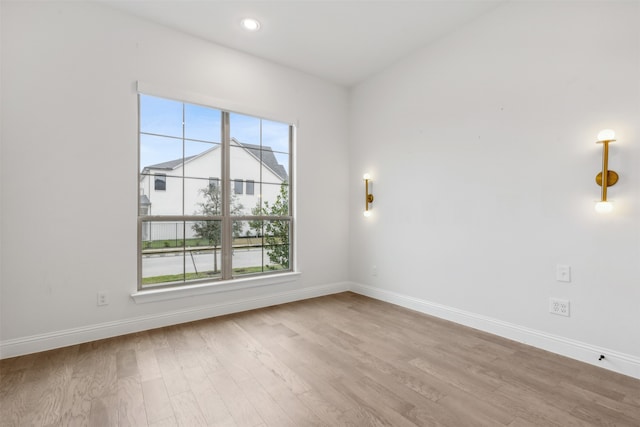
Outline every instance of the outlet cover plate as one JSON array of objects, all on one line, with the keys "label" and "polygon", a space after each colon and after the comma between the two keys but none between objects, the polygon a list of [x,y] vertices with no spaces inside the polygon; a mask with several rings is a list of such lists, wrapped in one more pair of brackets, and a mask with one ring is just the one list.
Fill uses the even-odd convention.
[{"label": "outlet cover plate", "polygon": [[97,293],[97,305],[100,306],[104,306],[109,304],[109,300],[108,293],[104,291],[102,291]]},{"label": "outlet cover plate", "polygon": [[558,264],[556,270],[556,280],[560,282],[571,282],[571,267],[568,265],[562,265]]},{"label": "outlet cover plate", "polygon": [[569,317],[570,315],[570,301],[566,299],[556,298],[549,298],[549,312],[557,315]]}]

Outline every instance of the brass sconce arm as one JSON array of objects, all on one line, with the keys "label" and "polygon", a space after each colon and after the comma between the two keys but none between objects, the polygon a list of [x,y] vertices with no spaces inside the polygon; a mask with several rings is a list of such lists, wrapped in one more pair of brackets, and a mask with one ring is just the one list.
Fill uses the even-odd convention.
[{"label": "brass sconce arm", "polygon": [[615,185],[619,178],[618,174],[614,171],[608,169],[609,142],[610,143],[615,141],[615,131],[608,129],[604,129],[598,135],[598,140],[595,142],[603,145],[602,158],[602,171],[598,173],[595,179],[597,184],[601,186],[601,200],[596,205],[596,211],[603,213],[611,212],[612,208],[611,203],[607,201],[607,191],[608,187]]},{"label": "brass sconce arm", "polygon": [[370,216],[371,214],[369,205],[374,202],[374,196],[369,191],[369,183],[371,180],[371,178],[369,174],[365,174],[363,178],[365,182],[365,205],[364,216]]}]

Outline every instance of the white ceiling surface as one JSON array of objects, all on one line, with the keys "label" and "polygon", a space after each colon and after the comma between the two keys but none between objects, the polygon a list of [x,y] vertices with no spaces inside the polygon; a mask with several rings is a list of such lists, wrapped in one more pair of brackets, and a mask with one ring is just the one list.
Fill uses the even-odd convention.
[{"label": "white ceiling surface", "polygon": [[[280,1],[162,0],[107,0],[102,3],[140,17],[216,43],[312,74],[344,86],[351,86],[492,9],[504,0],[420,0],[409,1],[327,0],[321,1],[299,0]],[[261,30],[251,34],[239,26],[244,17],[254,17],[261,22]]]}]

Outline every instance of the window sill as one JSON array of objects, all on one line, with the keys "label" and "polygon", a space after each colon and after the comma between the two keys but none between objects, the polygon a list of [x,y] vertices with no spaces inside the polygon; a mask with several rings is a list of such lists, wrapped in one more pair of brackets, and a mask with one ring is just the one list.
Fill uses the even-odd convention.
[{"label": "window sill", "polygon": [[131,296],[137,305],[139,304],[177,299],[187,297],[224,292],[263,286],[279,284],[295,281],[301,276],[301,272],[287,272],[289,273],[278,274],[256,277],[240,278],[231,280],[208,283],[189,285],[178,287],[157,289],[143,290],[132,293]]}]

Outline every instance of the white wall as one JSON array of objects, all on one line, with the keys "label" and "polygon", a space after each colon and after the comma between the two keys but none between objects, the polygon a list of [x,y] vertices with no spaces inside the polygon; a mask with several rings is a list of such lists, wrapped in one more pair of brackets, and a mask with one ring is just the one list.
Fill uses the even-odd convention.
[{"label": "white wall", "polygon": [[[352,89],[350,110],[351,130],[351,164],[350,275],[363,292],[441,313],[490,330],[519,330],[519,337],[545,337],[547,344],[555,339],[564,343],[594,350],[606,349],[637,365],[634,375],[640,376],[640,226],[640,15],[639,2],[510,2]],[[615,128],[619,140],[611,144],[610,167],[620,173],[620,182],[608,190],[616,211],[607,217],[596,214],[593,207],[601,192],[593,180],[601,166],[601,146],[594,143],[599,129]],[[363,218],[362,173],[372,173],[375,199],[372,218]],[[550,296],[570,299],[571,315],[568,319],[547,313]],[[556,264],[571,265],[572,283],[556,282]]]},{"label": "white wall", "polygon": [[[95,4],[75,2],[2,2],[2,205],[2,259],[0,333],[4,357],[28,348],[32,341],[34,351],[45,341],[52,345],[195,317],[227,311],[320,293],[343,287],[348,275],[345,239],[348,221],[346,90],[302,73],[196,39]],[[244,112],[297,123],[297,223],[299,279],[286,284],[138,305],[129,297],[136,288],[136,222],[138,193],[136,80],[157,88],[211,98]],[[108,291],[110,305],[97,308],[96,292]],[[106,180],[104,171],[113,171]]]}]

